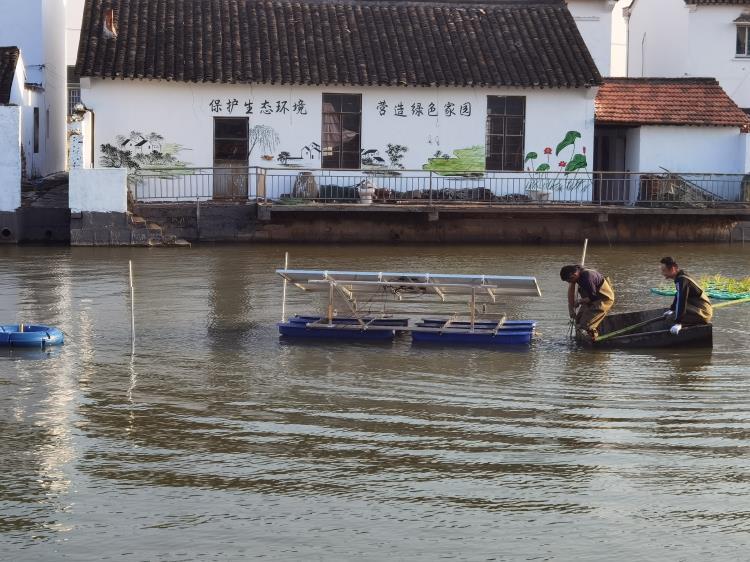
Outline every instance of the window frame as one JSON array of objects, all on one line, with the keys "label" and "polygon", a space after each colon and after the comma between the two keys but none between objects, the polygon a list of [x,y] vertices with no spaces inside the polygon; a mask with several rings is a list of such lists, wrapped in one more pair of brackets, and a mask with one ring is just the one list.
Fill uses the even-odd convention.
[{"label": "window frame", "polygon": [[33,107],[33,153],[38,155],[40,147],[40,107]]},{"label": "window frame", "polygon": [[[485,170],[490,171],[500,171],[513,172],[524,171],[524,162],[526,114],[526,96],[507,96],[488,95],[486,102],[485,143]],[[514,156],[507,151],[507,139],[520,139],[520,153]],[[520,134],[508,134],[508,119],[521,119]],[[510,99],[523,102],[521,113],[509,112],[508,103]],[[500,152],[490,152],[492,138],[502,138],[502,148]],[[491,111],[491,102],[503,99],[504,107],[503,113]],[[492,133],[496,128],[495,121],[502,121],[502,133]],[[498,168],[490,165],[490,161],[496,161],[499,155],[500,161],[500,167]],[[511,158],[517,158],[516,162],[511,162]]]},{"label": "window frame", "polygon": [[225,161],[232,161],[249,163],[249,149],[250,145],[249,130],[249,117],[214,117],[213,122],[213,141],[212,145],[213,155],[213,162],[215,167],[217,161],[216,154],[216,145],[217,141],[227,141],[242,142],[243,139],[225,136],[217,137],[217,123],[223,121],[234,120],[238,122],[241,120],[245,122],[246,135],[244,139],[245,147],[245,159],[230,159],[222,158],[218,160]]},{"label": "window frame", "polygon": [[[735,58],[750,58],[750,22],[742,22],[736,24]],[[741,32],[744,32],[744,52],[736,52],[738,51],[737,47],[739,42]]]},{"label": "window frame", "polygon": [[[339,93],[333,92],[323,92],[321,98],[321,128],[320,149],[321,169],[338,170],[359,170],[362,166],[361,162],[362,142],[362,94]],[[343,161],[344,147],[343,134],[338,146],[339,152],[338,161],[335,165],[327,164],[325,159],[330,157],[325,154],[326,149],[325,140],[326,115],[334,115],[338,116],[340,130],[344,129],[343,124],[345,116],[358,116],[357,143],[357,165],[353,167],[345,166]],[[339,98],[341,110],[332,113],[325,111],[326,96],[335,96]],[[357,99],[359,110],[358,112],[343,111],[344,101],[347,97]]]}]

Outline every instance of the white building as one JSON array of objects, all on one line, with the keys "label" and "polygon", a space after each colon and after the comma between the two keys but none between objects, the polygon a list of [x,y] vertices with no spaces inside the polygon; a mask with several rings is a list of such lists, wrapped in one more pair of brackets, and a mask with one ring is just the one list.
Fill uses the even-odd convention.
[{"label": "white building", "polygon": [[41,94],[35,107],[38,113],[38,141],[30,147],[24,142],[24,156],[26,164],[26,172],[29,177],[45,176],[65,169],[66,135],[66,102],[65,29],[62,24],[65,17],[65,0],[0,0],[0,13],[4,14],[0,28],[0,45],[19,47],[25,68],[27,85],[34,88]]},{"label": "white building", "polygon": [[[596,151],[595,168],[602,178],[595,190],[595,199],[600,191],[603,199],[617,198],[634,201],[638,198],[643,174],[666,176],[677,173],[684,187],[701,196],[701,190],[710,191],[721,201],[737,201],[743,188],[743,175],[748,168],[748,135],[750,119],[723,90],[716,80],[708,78],[608,78],[600,88],[596,101]],[[648,195],[640,193],[640,200],[649,200]]]},{"label": "white building", "polygon": [[662,77],[715,77],[724,89],[741,108],[750,108],[750,0],[634,0],[625,12],[628,38],[627,63],[628,76],[633,77],[657,76]]},{"label": "white building", "polygon": [[[82,101],[93,114],[94,166],[189,167],[230,168],[245,176],[248,166],[279,166],[288,168],[306,167],[337,171],[357,169],[410,169],[439,172],[518,171],[529,169],[588,171],[594,143],[594,99],[601,77],[564,0],[486,3],[310,0],[292,4],[246,0],[186,0],[177,3],[154,0],[149,10],[138,11],[133,1],[88,2],[85,10],[77,70],[81,74]],[[213,182],[211,196],[246,195],[247,181],[228,186]],[[560,148],[554,156],[544,152],[550,147]],[[590,2],[604,8],[607,2]]]},{"label": "white building", "polygon": [[612,58],[613,28],[612,24],[613,10],[616,4],[616,0],[567,0],[567,5],[577,24],[583,38],[602,76],[608,76],[612,74],[611,68]]}]

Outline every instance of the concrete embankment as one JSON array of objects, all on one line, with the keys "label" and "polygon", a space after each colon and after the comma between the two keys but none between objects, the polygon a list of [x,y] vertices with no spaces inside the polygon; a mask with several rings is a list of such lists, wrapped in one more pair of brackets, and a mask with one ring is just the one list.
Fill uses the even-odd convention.
[{"label": "concrete embankment", "polygon": [[750,219],[750,208],[668,208],[524,205],[494,206],[455,204],[438,206],[377,204],[373,205],[265,205],[261,204],[204,202],[200,204],[139,204],[133,209],[137,214],[161,226],[165,233],[191,241],[304,242],[463,242],[556,243],[576,242],[588,237],[592,241],[625,243],[660,242],[728,242],[737,223]]}]

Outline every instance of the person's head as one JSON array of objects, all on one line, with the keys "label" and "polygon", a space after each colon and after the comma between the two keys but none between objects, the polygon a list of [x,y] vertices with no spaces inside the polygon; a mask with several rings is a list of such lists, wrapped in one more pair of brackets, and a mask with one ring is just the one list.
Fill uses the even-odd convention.
[{"label": "person's head", "polygon": [[567,265],[561,268],[560,277],[562,281],[570,283],[577,281],[580,276],[581,267],[577,265]]},{"label": "person's head", "polygon": [[679,266],[675,260],[671,257],[665,257],[660,260],[661,268],[661,272],[663,276],[667,279],[674,279],[679,271]]}]

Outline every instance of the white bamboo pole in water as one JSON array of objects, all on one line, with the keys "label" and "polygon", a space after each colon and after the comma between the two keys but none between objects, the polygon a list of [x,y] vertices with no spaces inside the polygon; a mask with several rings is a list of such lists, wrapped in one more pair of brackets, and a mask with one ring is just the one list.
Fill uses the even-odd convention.
[{"label": "white bamboo pole in water", "polygon": [[131,355],[134,355],[135,351],[135,326],[134,303],[134,292],[133,277],[132,260],[129,260],[129,279],[130,295],[131,329]]},{"label": "white bamboo pole in water", "polygon": [[[583,249],[582,256],[580,264],[582,268],[585,267],[585,263],[587,252],[588,239],[585,239]],[[569,324],[569,336],[572,337],[574,336],[575,328],[575,322],[572,318]],[[574,301],[578,299],[579,294],[577,285],[576,284],[574,295]]]},{"label": "white bamboo pole in water", "polygon": [[[283,285],[282,308],[281,321],[283,324],[286,320],[286,300],[287,286],[288,282],[286,278],[284,278]],[[285,258],[284,267],[285,273],[287,269],[288,271],[289,254],[288,252],[285,252]]]}]

